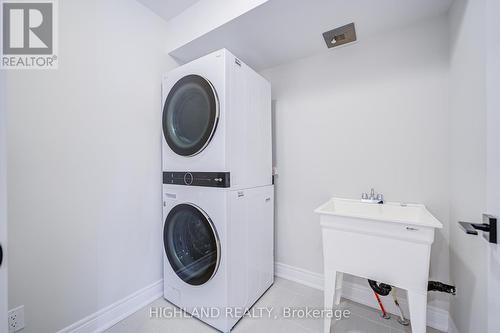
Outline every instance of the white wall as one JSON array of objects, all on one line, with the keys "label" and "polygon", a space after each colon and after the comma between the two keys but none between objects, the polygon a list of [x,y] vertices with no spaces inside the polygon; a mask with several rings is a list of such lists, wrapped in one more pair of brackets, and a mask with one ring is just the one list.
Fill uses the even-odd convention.
[{"label": "white wall", "polygon": [[[276,182],[276,261],[322,274],[322,248],[318,215],[312,214],[315,208],[333,196],[357,198],[372,187],[385,194],[386,200],[423,203],[445,225],[444,229],[437,232],[431,258],[431,278],[448,282],[448,215],[449,211],[448,192],[449,149],[448,78],[448,33],[445,17],[440,17],[366,40],[361,40],[356,44],[333,50],[327,50],[322,54],[263,71],[263,75],[271,81],[275,101],[275,162],[279,172]],[[430,296],[439,307],[447,308],[447,301],[444,296],[441,302]],[[391,254],[387,252],[387,257],[379,260],[390,260]]]},{"label": "white wall", "polygon": [[133,0],[97,0],[89,1],[65,0],[59,2],[60,68],[54,71],[10,71],[7,78],[8,112],[8,192],[10,256],[9,278],[10,282],[9,308],[25,305],[27,327],[23,332],[55,332],[162,278],[161,162],[160,156],[161,120],[161,74],[174,64],[165,53],[166,23]]},{"label": "white wall", "polygon": [[450,10],[450,30],[451,34],[450,57],[450,68],[451,150],[451,179],[450,242],[451,274],[457,287],[458,293],[451,301],[451,317],[460,332],[486,332],[486,322],[487,308],[486,297],[487,269],[486,265],[487,251],[486,243],[481,238],[466,235],[457,225],[457,220],[478,222],[486,208],[486,77],[485,0],[457,0]]}]

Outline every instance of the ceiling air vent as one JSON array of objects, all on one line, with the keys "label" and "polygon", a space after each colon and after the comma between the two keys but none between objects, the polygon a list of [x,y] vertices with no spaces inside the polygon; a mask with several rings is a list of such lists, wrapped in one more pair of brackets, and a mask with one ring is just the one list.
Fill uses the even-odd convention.
[{"label": "ceiling air vent", "polygon": [[332,48],[335,47],[356,41],[356,34],[354,22],[340,27],[323,33],[323,37],[325,41],[328,48]]}]

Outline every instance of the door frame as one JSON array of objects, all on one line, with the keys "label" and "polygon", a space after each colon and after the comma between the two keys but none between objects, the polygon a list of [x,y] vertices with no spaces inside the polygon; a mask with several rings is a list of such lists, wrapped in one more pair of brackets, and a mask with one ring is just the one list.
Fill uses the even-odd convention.
[{"label": "door frame", "polygon": [[[500,95],[497,93],[500,88],[500,36],[497,34],[500,29],[500,2],[497,0],[486,0],[486,7],[486,105],[487,109],[486,122],[486,148],[486,163],[487,167],[486,178],[486,186],[487,212],[492,215],[500,218],[500,121]],[[487,285],[488,305],[487,303],[488,332],[492,333],[497,332],[500,325],[500,318],[498,314],[500,310],[500,300],[497,295],[500,295],[500,244],[488,244],[487,277],[488,281]]]},{"label": "door frame", "polygon": [[4,71],[0,71],[0,241],[3,251],[3,261],[0,267],[0,333],[8,333],[8,327],[7,315],[8,311],[8,290],[7,257],[7,176],[6,178],[7,167],[6,158],[7,160],[6,133],[6,114],[5,91],[6,87]]}]

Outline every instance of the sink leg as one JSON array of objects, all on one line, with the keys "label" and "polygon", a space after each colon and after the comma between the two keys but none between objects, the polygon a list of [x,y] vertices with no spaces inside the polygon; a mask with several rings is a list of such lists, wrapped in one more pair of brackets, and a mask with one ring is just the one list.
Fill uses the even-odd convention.
[{"label": "sink leg", "polygon": [[[333,304],[336,299],[335,295],[336,291],[337,283],[337,271],[327,270],[326,269],[324,279],[324,309],[328,310],[333,308]],[[329,333],[331,325],[332,320],[332,316],[324,316],[324,333]]]},{"label": "sink leg", "polygon": [[426,333],[426,320],[427,298],[427,292],[422,292],[408,291],[408,299],[412,332],[415,333]]},{"label": "sink leg", "polygon": [[336,273],[335,298],[335,302],[334,304],[338,306],[340,303],[341,298],[342,294],[343,272],[338,272]]}]

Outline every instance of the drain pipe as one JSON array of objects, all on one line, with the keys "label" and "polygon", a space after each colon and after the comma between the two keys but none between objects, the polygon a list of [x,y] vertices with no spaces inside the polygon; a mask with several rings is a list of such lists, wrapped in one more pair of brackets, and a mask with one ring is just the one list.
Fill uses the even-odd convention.
[{"label": "drain pipe", "polygon": [[[398,321],[401,325],[408,326],[409,324],[409,320],[405,318],[404,314],[396,296],[396,290],[395,288],[383,283],[378,284],[376,281],[368,279],[368,282],[374,293],[380,308],[382,312],[382,317],[386,319],[390,319],[390,315],[386,312],[379,295],[386,296],[391,293],[394,302],[399,312],[399,316]],[[456,286],[450,285],[437,281],[428,281],[428,291],[436,291],[456,295]]]},{"label": "drain pipe", "polygon": [[408,326],[410,323],[410,321],[406,318],[405,317],[401,307],[398,301],[396,294],[396,288],[393,288],[391,292],[392,297],[397,308],[399,312],[399,318],[397,319],[400,324],[404,326]]},{"label": "drain pipe", "polygon": [[391,286],[383,283],[378,284],[376,281],[368,279],[368,282],[373,291],[377,294],[383,296],[387,296],[390,292],[392,288]]}]

